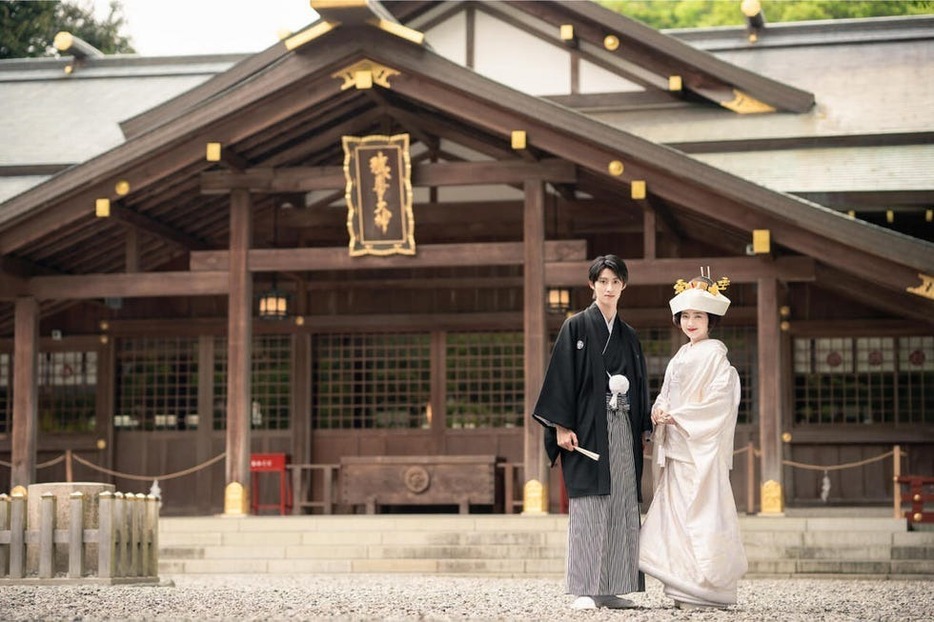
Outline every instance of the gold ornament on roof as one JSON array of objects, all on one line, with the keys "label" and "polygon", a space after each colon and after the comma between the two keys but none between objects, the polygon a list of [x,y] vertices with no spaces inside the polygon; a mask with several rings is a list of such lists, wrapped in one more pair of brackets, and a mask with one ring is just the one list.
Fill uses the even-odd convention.
[{"label": "gold ornament on roof", "polygon": [[716,281],[713,281],[710,276],[710,268],[706,266],[706,274],[704,267],[701,267],[701,276],[695,277],[689,282],[679,278],[673,287],[677,295],[688,289],[701,289],[715,296],[719,293],[726,290],[730,284],[730,280],[726,276],[722,277]]}]

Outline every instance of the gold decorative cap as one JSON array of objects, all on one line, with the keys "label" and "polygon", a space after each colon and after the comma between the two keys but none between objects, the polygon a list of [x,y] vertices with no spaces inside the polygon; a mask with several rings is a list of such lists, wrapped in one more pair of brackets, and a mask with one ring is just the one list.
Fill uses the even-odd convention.
[{"label": "gold decorative cap", "polygon": [[730,283],[728,277],[722,277],[714,282],[710,276],[710,268],[701,268],[701,274],[687,282],[682,279],[678,279],[674,286],[676,294],[669,303],[673,315],[688,309],[693,309],[721,316],[725,314],[731,302],[721,292],[727,289]]}]

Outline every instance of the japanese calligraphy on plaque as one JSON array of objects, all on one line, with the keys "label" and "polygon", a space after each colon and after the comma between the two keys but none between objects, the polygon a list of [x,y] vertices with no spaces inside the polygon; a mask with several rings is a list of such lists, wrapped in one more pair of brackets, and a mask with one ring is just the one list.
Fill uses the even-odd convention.
[{"label": "japanese calligraphy on plaque", "polygon": [[344,171],[346,179],[346,199],[348,207],[347,225],[350,238],[350,256],[364,255],[415,254],[413,204],[408,133],[391,136],[376,135],[361,137],[343,136],[342,141],[344,152]]}]

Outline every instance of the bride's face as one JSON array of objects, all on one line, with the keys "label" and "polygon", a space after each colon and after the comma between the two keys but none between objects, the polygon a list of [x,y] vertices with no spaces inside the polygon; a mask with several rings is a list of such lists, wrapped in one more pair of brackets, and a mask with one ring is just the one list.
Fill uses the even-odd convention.
[{"label": "bride's face", "polygon": [[688,337],[693,344],[707,338],[709,333],[709,319],[706,312],[688,309],[682,312],[680,319],[680,326],[682,330]]}]

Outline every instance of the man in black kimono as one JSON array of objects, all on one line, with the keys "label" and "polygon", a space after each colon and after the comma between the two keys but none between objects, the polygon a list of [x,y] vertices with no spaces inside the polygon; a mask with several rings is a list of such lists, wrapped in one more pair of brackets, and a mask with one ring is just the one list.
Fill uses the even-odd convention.
[{"label": "man in black kimono", "polygon": [[617,305],[629,278],[625,262],[614,254],[598,257],[589,267],[588,282],[595,295],[593,305],[567,319],[560,330],[532,417],[545,426],[545,447],[552,466],[561,458],[563,477],[569,501],[569,537],[566,593],[578,596],[571,606],[577,610],[601,607],[620,608],[633,606],[633,602],[618,595],[644,590],[644,578],[638,569],[643,440],[652,430],[645,359],[635,330],[618,317]]}]

